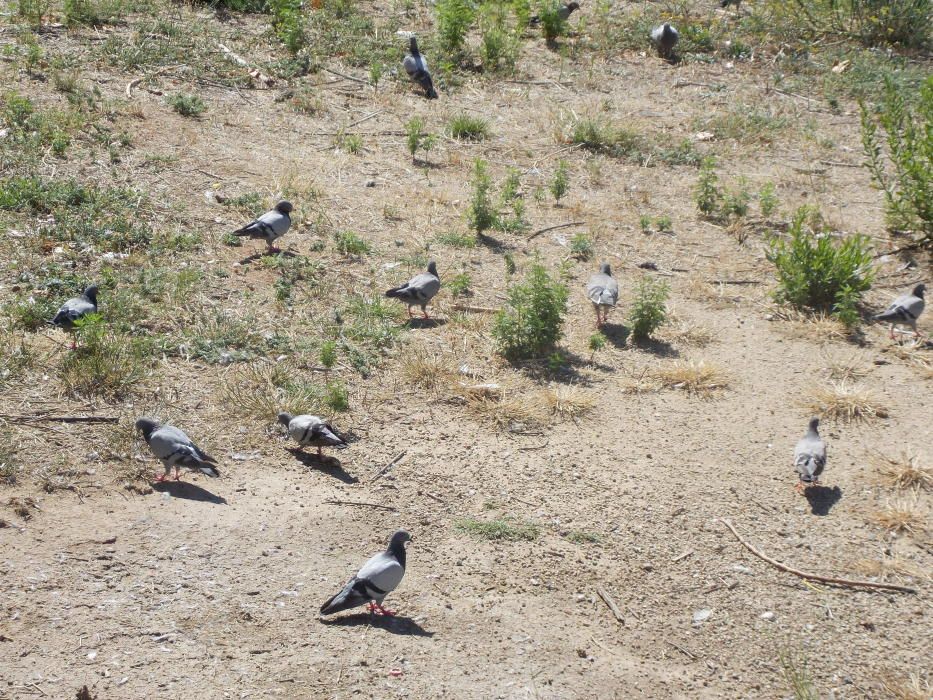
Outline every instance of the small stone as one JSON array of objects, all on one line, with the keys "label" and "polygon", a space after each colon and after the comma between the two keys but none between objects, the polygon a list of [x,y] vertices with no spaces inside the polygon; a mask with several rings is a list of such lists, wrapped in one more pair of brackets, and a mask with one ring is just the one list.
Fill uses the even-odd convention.
[{"label": "small stone", "polygon": [[765,611],[767,612],[762,613],[760,617],[764,620],[771,621],[775,619],[775,615],[774,612],[770,611]]},{"label": "small stone", "polygon": [[365,187],[370,188],[375,187],[376,185],[376,181],[372,179],[365,181]]},{"label": "small stone", "polygon": [[711,609],[701,609],[693,612],[693,623],[695,626],[699,626],[709,619],[712,614],[713,610]]}]

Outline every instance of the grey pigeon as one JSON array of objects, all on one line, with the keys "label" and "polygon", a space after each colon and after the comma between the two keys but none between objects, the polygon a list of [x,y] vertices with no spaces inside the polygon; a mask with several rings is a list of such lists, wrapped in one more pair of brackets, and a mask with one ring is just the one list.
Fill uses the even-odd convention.
[{"label": "grey pigeon", "polygon": [[273,209],[265,213],[255,220],[232,233],[237,236],[247,236],[253,239],[260,239],[265,241],[269,252],[278,252],[278,248],[273,245],[275,240],[283,236],[289,229],[291,225],[290,214],[294,208],[290,202],[284,200],[277,203]]},{"label": "grey pigeon", "polygon": [[195,445],[185,433],[174,426],[161,424],[151,418],[143,417],[135,422],[135,428],[141,432],[151,451],[164,464],[164,473],[156,477],[156,481],[165,481],[171,470],[175,470],[175,480],[180,480],[180,469],[184,468],[194,471],[199,471],[211,477],[219,477],[220,474],[216,466],[216,460]]},{"label": "grey pigeon", "polygon": [[654,29],[651,33],[651,38],[657,49],[659,56],[666,59],[672,59],[674,55],[674,48],[679,40],[679,33],[673,26],[668,23],[664,23]]},{"label": "grey pigeon", "polygon": [[592,274],[587,284],[586,294],[594,306],[597,317],[597,328],[601,328],[607,322],[609,311],[617,304],[619,292],[618,284],[611,275],[611,269],[609,263],[602,263],[599,273]]},{"label": "grey pigeon", "polygon": [[303,415],[295,416],[286,412],[279,412],[278,421],[287,427],[289,436],[299,443],[299,450],[306,446],[318,447],[318,456],[322,456],[322,447],[333,447],[337,449],[344,449],[349,446],[344,439],[336,433],[330,425],[317,416],[311,415]]},{"label": "grey pigeon", "polygon": [[925,305],[924,294],[926,285],[920,284],[913,289],[911,293],[902,295],[896,298],[884,312],[875,316],[874,319],[891,323],[890,338],[894,339],[894,329],[897,324],[909,325],[917,337],[921,337],[916,325],[917,320],[924,309]]},{"label": "grey pigeon", "polygon": [[[561,3],[560,7],[557,10],[558,17],[563,21],[567,21],[572,13],[580,8],[580,5],[574,1],[575,2]],[[533,15],[529,20],[529,25],[536,25],[540,23],[540,17],[537,15]]]},{"label": "grey pigeon", "polygon": [[370,614],[377,610],[382,614],[392,616],[394,612],[383,608],[381,604],[385,597],[399,585],[405,572],[406,560],[405,543],[413,540],[407,531],[399,530],[392,535],[387,549],[371,557],[341,591],[324,603],[320,609],[321,615],[329,615],[356,607],[368,603]]},{"label": "grey pigeon", "polygon": [[438,293],[441,283],[439,278],[435,261],[431,260],[428,265],[427,272],[418,274],[405,284],[385,292],[386,297],[399,299],[408,305],[408,316],[412,317],[411,306],[420,305],[424,318],[429,318],[425,308],[432,298]]},{"label": "grey pigeon", "polygon": [[428,99],[436,99],[438,95],[434,88],[432,79],[425,58],[419,51],[416,38],[413,35],[410,39],[410,44],[409,53],[403,58],[403,66],[410,78],[423,88]]},{"label": "grey pigeon", "polygon": [[794,456],[794,463],[800,479],[795,487],[800,491],[811,485],[818,484],[818,478],[821,474],[826,464],[826,445],[818,433],[819,417],[812,417],[809,422],[808,430],[804,437],[799,440],[795,447]]},{"label": "grey pigeon", "polygon": [[[75,322],[89,314],[97,313],[97,301],[98,285],[89,285],[79,296],[68,299],[58,310],[51,323],[68,331],[75,329]],[[72,350],[77,345],[72,340]]]}]

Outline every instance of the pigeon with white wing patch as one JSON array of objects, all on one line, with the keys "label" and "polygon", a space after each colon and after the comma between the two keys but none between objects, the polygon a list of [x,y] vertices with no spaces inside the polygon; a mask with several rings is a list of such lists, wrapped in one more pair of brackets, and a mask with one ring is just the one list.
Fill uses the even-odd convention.
[{"label": "pigeon with white wing patch", "polygon": [[608,312],[617,304],[619,293],[619,288],[616,281],[612,276],[609,263],[602,263],[599,273],[592,274],[587,284],[586,291],[587,296],[593,304],[597,317],[597,328],[601,328],[608,320]]},{"label": "pigeon with white wing patch", "polygon": [[265,241],[269,252],[279,252],[278,248],[273,245],[275,241],[285,235],[291,226],[290,214],[294,209],[290,202],[284,200],[277,203],[275,207],[248,224],[233,232],[234,236],[247,236],[252,239],[259,239]]},{"label": "pigeon with white wing patch", "polygon": [[332,447],[338,449],[346,449],[349,444],[335,431],[333,427],[317,416],[311,415],[301,415],[295,416],[286,412],[279,412],[278,421],[286,427],[290,437],[299,443],[299,450],[306,446],[317,447],[318,456],[322,456],[322,447]]},{"label": "pigeon with white wing patch", "polygon": [[795,459],[795,468],[799,476],[799,480],[795,488],[801,492],[810,486],[819,484],[819,477],[822,473],[826,463],[826,446],[818,431],[819,417],[812,417],[809,422],[808,430],[804,437],[799,440],[795,447],[794,455]]},{"label": "pigeon with white wing patch", "polygon": [[875,320],[890,322],[890,338],[894,340],[894,329],[897,324],[910,326],[916,336],[920,339],[921,335],[917,328],[916,323],[925,306],[924,294],[925,290],[925,284],[919,284],[908,294],[901,295],[894,300],[884,312],[875,316]]},{"label": "pigeon with white wing patch", "polygon": [[395,612],[383,608],[382,603],[385,597],[398,587],[404,575],[406,564],[406,555],[405,544],[413,540],[407,531],[398,530],[392,536],[386,550],[371,557],[341,591],[324,603],[320,609],[321,615],[329,615],[367,604],[370,613],[377,611],[384,615],[393,616]]}]

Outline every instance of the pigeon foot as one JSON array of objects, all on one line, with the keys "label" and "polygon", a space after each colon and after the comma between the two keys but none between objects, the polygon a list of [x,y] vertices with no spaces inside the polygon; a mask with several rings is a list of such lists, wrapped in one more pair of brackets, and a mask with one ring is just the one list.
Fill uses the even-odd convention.
[{"label": "pigeon foot", "polygon": [[161,474],[157,474],[155,477],[155,481],[158,482],[164,482],[168,479],[166,479],[166,475],[163,473]]},{"label": "pigeon foot", "polygon": [[384,616],[391,617],[396,616],[396,612],[385,608],[375,601],[371,601],[368,606],[368,610],[371,614],[375,614],[378,609],[379,614]]}]

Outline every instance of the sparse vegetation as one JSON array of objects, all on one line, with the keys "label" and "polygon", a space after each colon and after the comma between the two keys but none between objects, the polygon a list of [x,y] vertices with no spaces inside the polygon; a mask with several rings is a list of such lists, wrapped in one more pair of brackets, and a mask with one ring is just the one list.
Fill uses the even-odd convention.
[{"label": "sparse vegetation", "polygon": [[794,700],[819,700],[819,696],[813,684],[808,671],[806,659],[797,657],[792,651],[780,651],[779,659],[785,681],[792,693]]},{"label": "sparse vegetation", "polygon": [[729,379],[725,371],[716,364],[702,360],[698,361],[678,361],[657,371],[656,376],[663,386],[670,388],[680,389],[692,395],[708,398],[716,392],[728,387]]},{"label": "sparse vegetation", "polygon": [[454,117],[449,124],[449,132],[452,138],[469,141],[481,141],[489,138],[489,125],[487,120],[463,113]]},{"label": "sparse vegetation", "polygon": [[416,159],[416,155],[419,150],[426,152],[430,151],[433,147],[436,141],[436,136],[424,131],[424,121],[419,117],[414,117],[407,122],[405,126],[407,137],[407,146],[414,162]]},{"label": "sparse vegetation", "polygon": [[539,529],[536,525],[507,518],[491,520],[482,520],[467,518],[456,522],[456,528],[479,539],[498,541],[535,541],[539,536]]},{"label": "sparse vegetation", "polygon": [[85,398],[99,396],[109,399],[116,399],[126,396],[143,376],[146,348],[140,341],[119,335],[109,330],[99,315],[88,315],[77,323],[78,348],[70,353],[61,364],[61,381],[67,392],[72,395]]},{"label": "sparse vegetation", "polygon": [[549,189],[555,200],[555,204],[559,205],[560,199],[565,196],[569,188],[569,173],[566,161],[560,160],[556,169]]},{"label": "sparse vegetation", "polygon": [[368,254],[372,251],[371,245],[357,234],[351,231],[338,231],[334,233],[335,245],[335,249],[344,255],[353,256],[360,256]]},{"label": "sparse vegetation", "polygon": [[179,93],[169,97],[168,102],[176,112],[182,116],[199,118],[206,110],[206,106],[202,99],[197,95],[183,93]]},{"label": "sparse vegetation", "polygon": [[595,404],[593,396],[588,392],[572,384],[551,384],[548,388],[545,395],[547,403],[552,413],[563,418],[572,418],[583,414],[590,410]]},{"label": "sparse vegetation", "polygon": [[633,338],[637,340],[646,340],[659,328],[664,324],[667,316],[666,303],[670,289],[669,285],[664,281],[644,276],[637,284],[635,291],[635,296],[629,312],[628,322]]},{"label": "sparse vegetation", "polygon": [[482,235],[485,231],[495,227],[498,221],[498,215],[493,206],[490,194],[492,183],[486,162],[478,158],[474,164],[473,178],[471,183],[473,190],[467,214],[467,223],[478,235]]},{"label": "sparse vegetation", "polygon": [[878,471],[887,486],[900,490],[907,489],[929,490],[933,489],[933,469],[920,463],[920,459],[918,455],[907,452],[897,457],[878,455]]},{"label": "sparse vegetation", "polygon": [[578,233],[573,236],[570,241],[570,251],[572,256],[581,261],[586,261],[592,258],[594,251],[593,243],[587,235],[583,233]]},{"label": "sparse vegetation", "polygon": [[825,418],[845,422],[857,422],[870,419],[887,417],[888,413],[886,408],[880,403],[871,390],[844,382],[833,382],[813,388],[809,399],[804,403],[811,413],[820,414]]},{"label": "sparse vegetation", "polygon": [[887,500],[882,508],[876,512],[874,517],[876,522],[892,534],[906,533],[912,535],[923,534],[927,528],[927,513],[919,498],[919,493],[916,489],[907,493],[896,496]]},{"label": "sparse vegetation", "polygon": [[524,360],[540,357],[554,346],[562,336],[562,326],[567,307],[568,290],[561,280],[553,280],[541,263],[533,263],[524,282],[514,284],[509,288],[507,304],[496,317],[492,331],[498,351],[509,360]]}]

